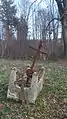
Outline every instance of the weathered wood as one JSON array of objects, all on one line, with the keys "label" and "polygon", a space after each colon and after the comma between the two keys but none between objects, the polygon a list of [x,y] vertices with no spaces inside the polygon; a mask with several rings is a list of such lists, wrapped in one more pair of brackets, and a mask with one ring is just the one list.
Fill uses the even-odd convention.
[{"label": "weathered wood", "polygon": [[[48,54],[46,52],[40,51],[40,53],[45,55],[46,57],[47,60],[48,58]],[[39,50],[31,46],[28,47],[36,51],[37,51]]]},{"label": "weathered wood", "polygon": [[26,102],[30,103],[34,103],[35,104],[36,99],[43,87],[43,82],[44,78],[45,70],[44,68],[41,68],[41,73],[40,75],[39,73],[40,77],[38,76],[37,72],[34,72],[32,76],[31,83],[30,87],[24,87],[25,96]]},{"label": "weathered wood", "polygon": [[18,79],[16,81],[17,75],[16,71],[17,73],[17,69],[12,69],[10,76],[9,86],[8,87],[7,98],[18,100],[21,100],[23,105],[24,104],[26,103],[24,102],[29,103],[35,103],[37,97],[40,91],[42,90],[44,77],[45,70],[46,69],[42,68],[41,67],[40,72],[36,73],[38,72],[35,72],[32,74],[31,83],[29,87],[25,86],[25,82],[23,82],[27,80],[26,72],[23,77],[24,78]]},{"label": "weathered wood", "polygon": [[[36,51],[37,51],[39,50],[31,46],[28,47]],[[39,52],[43,54],[48,55],[47,53],[40,51]]]},{"label": "weathered wood", "polygon": [[27,85],[28,83],[30,78],[32,78],[32,74],[34,73],[34,67],[38,54],[39,56],[40,50],[41,49],[43,45],[43,41],[40,41],[36,54],[34,57],[33,62],[31,66],[31,67],[28,68],[26,72],[27,76]]},{"label": "weathered wood", "polygon": [[19,98],[18,91],[16,91],[16,86],[14,82],[16,81],[16,75],[17,69],[15,68],[13,69],[12,70],[10,76],[9,84],[7,94],[7,98],[18,100]]}]

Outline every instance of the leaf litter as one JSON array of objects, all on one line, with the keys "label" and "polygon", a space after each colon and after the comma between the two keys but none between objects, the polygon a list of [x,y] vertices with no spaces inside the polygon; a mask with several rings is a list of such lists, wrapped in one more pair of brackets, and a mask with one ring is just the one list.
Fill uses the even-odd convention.
[{"label": "leaf litter", "polygon": [[0,113],[0,118],[3,119],[67,119],[67,67],[62,65],[63,64],[59,64],[56,62],[37,62],[37,66],[39,67],[43,64],[45,68],[44,84],[43,89],[39,95],[36,101],[35,105],[29,104],[24,106],[19,102],[17,102],[13,100],[7,100],[6,94],[7,94],[8,85],[9,81],[9,77],[12,67],[15,66],[19,68],[20,67],[25,67],[27,63],[31,63],[31,61],[20,61],[22,60],[16,61],[4,60],[2,61],[1,59],[0,64],[0,108],[1,106]]}]

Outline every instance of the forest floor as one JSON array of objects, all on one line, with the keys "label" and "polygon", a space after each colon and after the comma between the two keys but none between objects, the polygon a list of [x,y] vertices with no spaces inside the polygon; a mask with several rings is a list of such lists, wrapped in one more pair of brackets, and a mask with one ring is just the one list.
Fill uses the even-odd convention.
[{"label": "forest floor", "polygon": [[67,60],[51,61],[37,61],[37,66],[39,66],[43,65],[45,68],[44,84],[43,89],[39,95],[36,101],[35,105],[29,104],[30,105],[25,105],[23,106],[20,102],[16,102],[12,100],[8,100],[6,96],[7,96],[7,93],[9,78],[12,67],[16,66],[17,68],[20,67],[22,68],[26,66],[26,65],[31,63],[31,61],[27,60],[29,61],[13,60],[8,60],[0,59],[0,119],[67,119]]}]

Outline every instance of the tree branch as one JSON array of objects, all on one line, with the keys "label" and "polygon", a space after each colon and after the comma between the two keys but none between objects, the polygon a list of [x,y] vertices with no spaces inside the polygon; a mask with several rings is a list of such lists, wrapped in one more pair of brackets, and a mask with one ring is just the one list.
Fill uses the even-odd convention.
[{"label": "tree branch", "polygon": [[46,31],[48,27],[52,21],[56,20],[60,21],[62,19],[57,18],[53,18],[48,24],[45,29]]},{"label": "tree branch", "polygon": [[62,5],[61,0],[55,0],[57,4],[60,16],[62,16],[63,12],[64,14],[64,9]]},{"label": "tree branch", "polygon": [[27,22],[28,22],[30,11],[30,10],[32,6],[37,0],[34,1],[34,3],[33,1],[29,7],[27,18]]}]

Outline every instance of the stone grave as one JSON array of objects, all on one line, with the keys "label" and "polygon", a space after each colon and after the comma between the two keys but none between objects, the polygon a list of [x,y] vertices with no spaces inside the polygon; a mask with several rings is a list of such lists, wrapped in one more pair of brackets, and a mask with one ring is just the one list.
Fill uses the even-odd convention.
[{"label": "stone grave", "polygon": [[46,68],[42,67],[39,69],[37,70],[39,71],[35,70],[34,66],[38,55],[39,55],[41,47],[43,46],[42,43],[42,41],[40,41],[37,51],[37,52],[33,60],[32,65],[27,67],[25,71],[22,72],[22,70],[20,70],[15,67],[12,69],[10,76],[9,84],[7,94],[7,98],[18,100],[21,100],[23,104],[24,103],[35,103],[36,99],[43,87],[43,83],[45,71],[45,69]]}]

